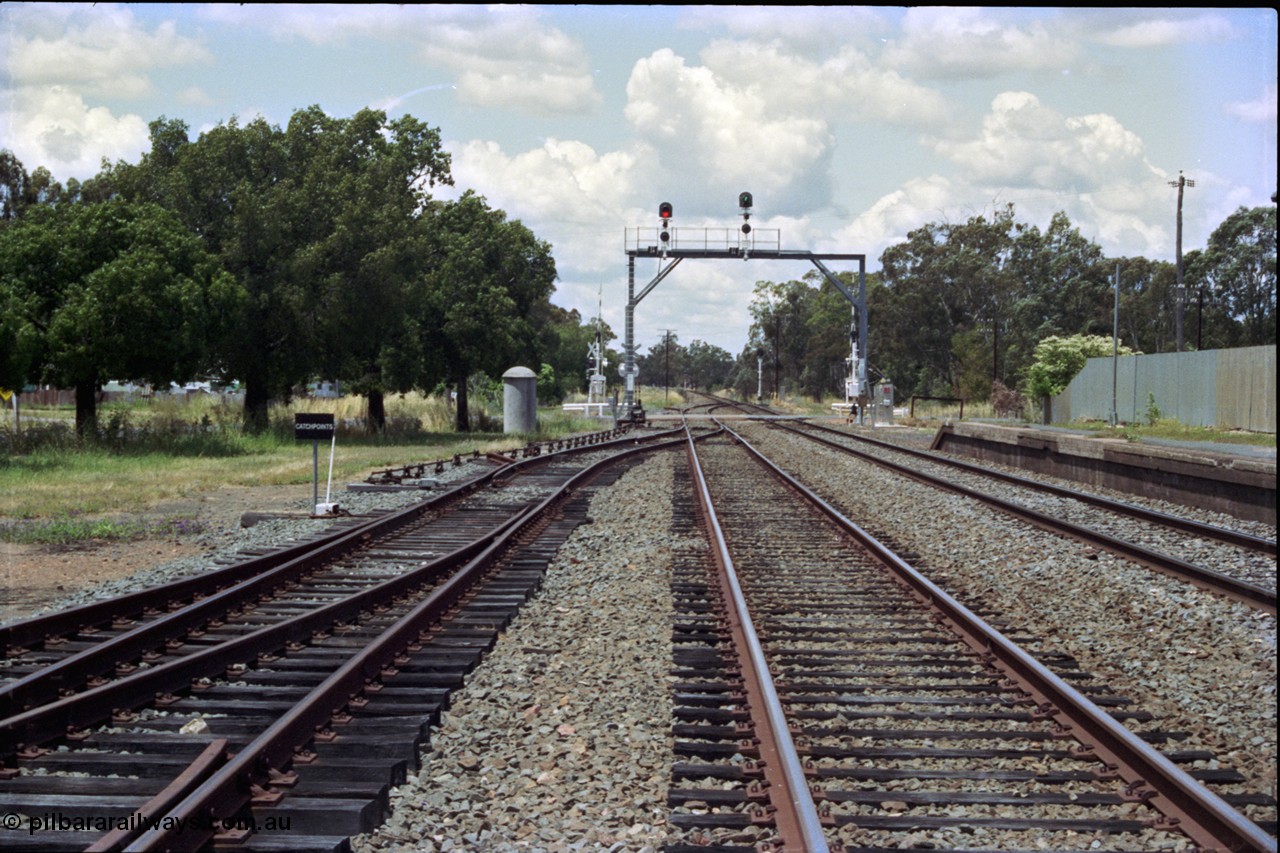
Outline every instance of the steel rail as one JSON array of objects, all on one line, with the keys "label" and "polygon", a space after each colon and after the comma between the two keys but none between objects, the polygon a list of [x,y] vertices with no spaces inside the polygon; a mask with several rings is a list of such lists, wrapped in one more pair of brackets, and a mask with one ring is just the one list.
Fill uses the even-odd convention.
[{"label": "steel rail", "polygon": [[801,849],[815,853],[825,853],[829,850],[820,819],[762,648],[725,539],[691,435],[688,442],[688,456],[698,502],[722,589],[735,646],[746,686],[747,700],[755,730],[760,740],[761,761],[778,831],[785,849]]},{"label": "steel rail", "polygon": [[[605,468],[631,456],[684,445],[684,439],[675,439],[657,444],[640,446],[595,463],[563,483],[554,493],[523,514],[519,523],[510,522],[447,580],[313,690],[193,792],[168,811],[170,828],[151,829],[127,848],[131,851],[200,849],[210,838],[214,824],[234,817],[250,804],[252,785],[266,782],[271,770],[282,770],[292,761],[295,748],[313,740],[317,725],[323,725],[365,691],[367,684],[381,680],[388,666],[449,610],[509,548],[516,538],[525,534],[566,497]],[[192,826],[210,827],[207,831],[191,831]]]},{"label": "steel rail", "polygon": [[64,636],[129,618],[145,615],[169,604],[192,599],[195,595],[206,595],[210,588],[226,587],[295,559],[301,555],[345,537],[353,531],[349,526],[320,538],[288,546],[279,551],[243,560],[214,571],[56,612],[33,616],[0,626],[0,644],[8,648],[12,657],[21,651]]},{"label": "steel rail", "polygon": [[[504,452],[512,455],[494,452],[485,453],[486,458],[502,465],[507,465],[516,461],[518,454],[526,458],[541,455],[541,445],[545,444],[549,453],[557,450],[586,448],[625,435],[630,426],[581,435],[532,443],[523,448],[517,448]],[[428,468],[433,468],[438,474],[449,463],[449,459],[439,459],[432,462],[411,463],[397,467],[373,471],[366,482],[377,485],[398,484],[401,479],[422,478]],[[461,465],[463,454],[453,456],[453,465]],[[480,450],[473,450],[469,458],[476,459],[480,458]]]},{"label": "steel rail", "polygon": [[[288,643],[306,641],[314,631],[323,630],[334,623],[354,618],[372,603],[404,593],[436,577],[468,559],[522,516],[517,514],[469,544],[409,572],[367,588],[348,597],[237,638],[178,658],[135,671],[112,682],[26,710],[15,710],[0,722],[0,758],[13,754],[20,745],[31,746],[65,734],[68,728],[79,729],[99,722],[116,709],[138,707],[158,693],[174,693],[189,687],[192,680],[284,647]],[[404,510],[351,533],[366,538],[372,528],[381,525],[393,530]],[[621,458],[652,448],[631,439],[632,446],[610,458]],[[681,432],[675,429],[649,438]],[[553,457],[533,457],[526,462]]]},{"label": "steel rail", "polygon": [[471,543],[407,573],[368,588],[356,594],[254,632],[130,674],[116,680],[0,720],[0,755],[12,754],[16,748],[44,742],[72,731],[99,723],[117,709],[130,709],[148,704],[159,694],[183,692],[196,680],[287,647],[288,643],[302,642],[340,622],[358,618],[361,612],[376,603],[403,594],[442,575],[470,558],[519,519],[511,518]]},{"label": "steel rail", "polygon": [[[0,686],[0,719],[52,699],[90,678],[186,632],[207,624],[210,619],[257,599],[262,594],[300,578],[326,562],[363,548],[378,537],[388,535],[443,505],[456,502],[494,481],[512,476],[512,470],[521,472],[556,458],[554,454],[523,459],[503,469],[495,469],[428,500],[310,542],[289,547],[282,552],[246,561],[209,574],[126,596],[124,606],[116,598],[78,608],[79,618],[56,613],[54,619],[59,626],[93,624],[107,614],[117,619],[141,604],[151,607],[204,593],[190,604],[154,618],[116,636]],[[27,636],[35,636],[40,629],[30,620],[18,626]],[[578,453],[602,449],[604,443],[559,452]],[[654,435],[671,435],[681,432],[677,429]],[[211,586],[199,587],[202,580]],[[247,573],[250,577],[235,582]]]},{"label": "steel rail", "polygon": [[161,820],[172,806],[211,775],[216,769],[224,765],[229,758],[228,739],[218,738],[211,742],[183,773],[178,776],[171,784],[145,804],[133,811],[124,823],[100,838],[86,849],[85,853],[106,853],[121,850],[144,832],[145,828]]},{"label": "steel rail", "polygon": [[858,435],[811,422],[804,422],[806,427],[852,439],[925,460],[1016,485],[1075,500],[1179,531],[1276,556],[1277,541],[1161,512],[1147,508],[977,465],[938,454],[900,446],[867,436]]},{"label": "steel rail", "polygon": [[[150,610],[169,609],[171,603],[189,600],[195,595],[207,595],[210,588],[225,588],[297,558],[310,551],[363,530],[385,525],[400,515],[413,516],[414,506],[361,523],[360,528],[346,527],[313,540],[295,544],[273,553],[247,559],[217,570],[166,584],[55,612],[21,619],[0,626],[0,647],[27,647],[39,645],[49,639],[145,614]],[[591,445],[585,445],[520,460],[455,485],[415,506],[429,510],[457,500],[517,471],[572,455],[628,445],[637,441],[657,440],[680,433],[679,427],[642,438],[624,437]]]},{"label": "steel rail", "polygon": [[1015,516],[1047,531],[1065,534],[1099,548],[1135,561],[1156,571],[1227,597],[1274,616],[1277,612],[1277,593],[1226,575],[1068,521],[1057,519],[1050,515],[908,467],[802,431],[782,426],[807,440],[850,454],[928,485],[954,492],[981,502],[998,510]]},{"label": "steel rail", "polygon": [[756,459],[872,552],[918,600],[937,611],[943,623],[986,660],[1029,693],[1038,704],[1038,712],[1054,718],[1063,733],[1078,741],[1077,756],[1083,759],[1098,758],[1128,784],[1127,794],[1159,811],[1165,818],[1164,830],[1181,831],[1204,848],[1267,853],[1278,850],[1275,839],[1113,718],[1101,708],[879,542],[874,537],[783,470],[734,431],[725,427]]}]

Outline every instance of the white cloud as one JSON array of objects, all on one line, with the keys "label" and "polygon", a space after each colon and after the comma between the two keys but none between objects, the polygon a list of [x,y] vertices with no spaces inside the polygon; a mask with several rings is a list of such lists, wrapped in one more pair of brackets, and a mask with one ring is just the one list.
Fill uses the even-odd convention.
[{"label": "white cloud", "polygon": [[935,150],[962,167],[967,179],[974,182],[1009,186],[1069,189],[1103,185],[1118,178],[1128,178],[1146,169],[1141,140],[1111,116],[1099,114],[1068,118],[1041,104],[1037,97],[1027,92],[1005,92],[996,96],[976,138],[959,142],[941,139],[934,144]]},{"label": "white cloud", "polygon": [[875,7],[855,6],[738,6],[684,7],[678,25],[684,29],[709,29],[721,27],[736,37],[786,45],[791,50],[807,52],[824,52],[846,48],[852,44],[869,43],[873,37],[887,30],[888,25]]},{"label": "white cloud", "polygon": [[264,29],[278,39],[301,38],[320,47],[364,37],[415,45],[422,62],[452,77],[459,99],[470,104],[540,116],[588,114],[602,102],[581,43],[545,22],[546,12],[534,6],[410,5],[244,5],[215,4],[202,12],[207,19],[229,25]]},{"label": "white cloud", "polygon": [[90,177],[98,172],[103,158],[135,160],[148,145],[147,121],[135,114],[117,112],[93,102],[98,97],[140,97],[154,92],[149,73],[163,67],[206,61],[209,55],[200,44],[179,34],[173,22],[164,22],[151,29],[141,26],[130,9],[111,5],[89,7],[67,4],[33,4],[5,9],[5,49],[9,87],[0,116],[4,140],[29,170],[44,165],[59,179]]},{"label": "white cloud", "polygon": [[919,7],[909,9],[903,18],[901,38],[889,42],[882,58],[890,67],[910,71],[922,77],[939,79],[980,78],[1011,71],[1060,69],[1069,63],[1075,52],[1072,42],[1054,36],[1040,20],[1022,24],[1005,18],[1013,12],[978,8]]},{"label": "white cloud", "polygon": [[721,78],[709,67],[691,66],[667,48],[637,62],[627,85],[628,104],[624,113],[642,140],[656,149],[665,187],[678,188],[691,197],[720,198],[748,187],[759,193],[785,199],[788,211],[826,204],[830,194],[829,160],[834,139],[823,117],[777,108],[760,89]]},{"label": "white cloud", "polygon": [[[898,189],[881,197],[836,234],[837,244],[855,245],[875,260],[889,246],[905,240],[908,232],[927,222],[953,222],[977,215],[989,215],[992,210],[1012,201],[1019,220],[1044,228],[1056,211],[1063,211],[1087,239],[1095,240],[1108,254],[1165,257],[1171,244],[1172,202],[1167,176],[1145,160],[1143,141],[1109,114],[1066,116],[1042,104],[1033,94],[1008,91],[995,97],[979,131],[970,140],[933,142],[934,149],[960,167],[952,173],[908,180]],[[1188,245],[1192,245],[1192,215],[1188,215]]]},{"label": "white cloud", "polygon": [[824,59],[811,54],[784,51],[777,43],[763,44],[745,41],[720,41],[710,45],[700,54],[706,68],[727,85],[758,95],[772,115],[820,115],[831,122],[854,111],[865,120],[910,126],[926,126],[941,123],[950,112],[947,102],[934,90],[919,85],[893,71],[876,67],[863,52],[844,48]]},{"label": "white cloud", "polygon": [[492,206],[505,210],[509,217],[538,222],[537,235],[553,244],[558,262],[587,271],[616,269],[621,254],[623,229],[640,221],[640,212],[631,208],[630,200],[634,192],[637,164],[646,155],[642,150],[598,153],[583,142],[549,139],[539,148],[514,155],[507,154],[495,141],[472,141],[458,146],[450,145],[456,187],[478,187]]},{"label": "white cloud", "polygon": [[1183,16],[1156,17],[1146,19],[1112,29],[1100,35],[1097,41],[1117,47],[1144,48],[1222,40],[1233,37],[1234,29],[1225,16],[1215,13],[1204,13],[1193,17]]},{"label": "white cloud", "polygon": [[486,11],[482,16],[471,15],[455,21],[437,22],[422,39],[421,53],[425,61],[457,74],[458,95],[465,101],[488,107],[509,108],[532,114],[549,115],[588,113],[601,103],[583,46],[559,30],[540,22],[541,13],[526,7],[503,7]]},{"label": "white cloud", "polygon": [[202,21],[226,27],[269,34],[273,39],[284,42],[299,39],[315,46],[325,47],[347,43],[353,39],[372,38],[382,40],[394,40],[424,36],[436,24],[483,12],[483,7],[478,8],[443,4],[246,4],[212,3],[199,6],[196,13]]},{"label": "white cloud", "polygon": [[8,145],[29,171],[44,165],[59,180],[75,177],[82,180],[99,172],[102,159],[135,161],[149,145],[148,123],[138,115],[116,115],[106,108],[89,106],[78,94],[62,86],[28,87],[11,95],[4,136]]},{"label": "white cloud", "polygon": [[[687,261],[663,280],[636,308],[635,318],[637,351],[642,354],[662,338],[664,329],[674,330],[680,342],[686,345],[696,338],[729,350],[735,357],[751,323],[748,307],[754,285],[761,270],[752,262],[731,261],[699,262]],[[647,284],[657,272],[657,262],[647,263],[640,259],[636,271],[636,290]],[[615,287],[612,299],[606,287],[606,317],[611,303],[619,309],[626,305],[625,288]],[[616,310],[619,320],[610,324],[622,338],[624,318],[621,310]],[[796,276],[803,273],[791,265]],[[625,265],[619,264],[619,269],[625,273]],[[641,381],[652,384],[652,377]]]},{"label": "white cloud", "polygon": [[835,232],[833,244],[837,246],[857,246],[856,250],[867,255],[870,268],[876,268],[881,254],[890,246],[906,240],[909,232],[927,222],[945,221],[948,217],[947,210],[954,207],[957,191],[949,179],[936,175],[910,180],[901,188],[879,198],[847,226]]},{"label": "white cloud", "polygon": [[1086,237],[1098,241],[1104,250],[1121,254],[1146,253],[1154,257],[1164,256],[1168,241],[1163,212],[1169,205],[1166,177],[1146,160],[1141,139],[1109,114],[1065,116],[1041,104],[1035,96],[1025,92],[1005,92],[996,97],[977,137],[964,143],[938,142],[935,149],[961,166],[959,191],[969,196],[1014,201],[1021,219],[1035,223],[1046,223],[1054,211],[1065,211]]},{"label": "white cloud", "polygon": [[195,106],[202,107],[211,106],[215,103],[214,99],[198,86],[190,86],[184,88],[176,93],[175,96],[178,102],[187,106]]},{"label": "white cloud", "polygon": [[11,18],[6,47],[8,71],[13,86],[74,85],[82,94],[139,97],[153,91],[147,72],[156,68],[208,60],[208,53],[198,42],[179,35],[173,22],[163,22],[150,32],[141,27],[129,9],[112,6],[94,6],[90,15],[83,7],[42,4],[20,8]]},{"label": "white cloud", "polygon": [[1255,100],[1247,101],[1228,102],[1224,107],[1224,112],[1245,122],[1261,124],[1268,123],[1274,126],[1277,120],[1277,85],[1273,82]]}]

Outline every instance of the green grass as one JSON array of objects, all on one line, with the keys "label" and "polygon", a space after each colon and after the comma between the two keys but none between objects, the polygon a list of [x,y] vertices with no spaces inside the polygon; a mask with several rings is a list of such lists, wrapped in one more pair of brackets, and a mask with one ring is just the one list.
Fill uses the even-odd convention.
[{"label": "green grass", "polygon": [[1097,433],[1100,437],[1110,437],[1136,441],[1144,438],[1234,444],[1276,448],[1276,435],[1272,434],[1191,426],[1187,426],[1170,419],[1158,419],[1155,424],[1123,424],[1114,428],[1105,423],[1096,421],[1076,422],[1056,425],[1067,428],[1086,430]]},{"label": "green grass", "polygon": [[[258,437],[240,434],[239,413],[214,409],[128,406],[109,409],[102,419],[103,433],[97,441],[80,442],[68,424],[51,424],[24,416],[22,442],[17,453],[12,450],[11,422],[3,424],[6,452],[0,453],[0,529],[0,538],[38,536],[51,543],[64,544],[79,540],[166,535],[154,529],[134,530],[125,522],[103,522],[102,517],[144,512],[158,504],[199,495],[226,486],[306,486],[312,482],[313,449],[310,442],[295,441],[291,430],[294,411],[330,411],[339,422],[332,477],[335,484],[364,480],[374,470],[480,452],[511,450],[532,440],[607,428],[604,422],[565,416],[558,407],[541,411],[537,436],[451,432],[451,413],[437,400],[388,399],[388,433],[369,436],[358,419],[363,412],[358,400],[309,401],[297,407],[272,409],[272,429]],[[329,477],[329,445],[319,446],[321,484]]]},{"label": "green grass", "polygon": [[71,547],[89,541],[130,541],[142,539],[176,539],[203,531],[203,523],[191,517],[173,517],[158,521],[99,519],[68,517],[31,523],[0,521],[0,541],[37,545]]}]

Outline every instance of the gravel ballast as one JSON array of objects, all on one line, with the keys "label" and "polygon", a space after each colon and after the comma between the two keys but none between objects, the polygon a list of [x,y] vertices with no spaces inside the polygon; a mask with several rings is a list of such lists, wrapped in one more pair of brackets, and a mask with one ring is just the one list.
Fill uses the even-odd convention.
[{"label": "gravel ballast", "polygon": [[[670,600],[672,454],[662,453],[637,466],[591,501],[591,523],[578,528],[549,569],[544,585],[453,699],[419,771],[392,794],[393,815],[378,832],[352,840],[357,851],[528,850],[657,850],[670,837],[665,822],[671,757],[670,716],[671,607]],[[1276,675],[1275,620],[1074,542],[1058,539],[962,500],[900,479],[868,464],[813,456],[801,440],[769,436],[759,444],[865,528],[920,556],[911,562],[960,598],[1039,638],[1043,649],[1062,650],[1156,716],[1153,727],[1191,732],[1178,748],[1208,748],[1247,778],[1240,791],[1276,795]],[[315,533],[328,522],[274,518],[248,529],[209,535],[209,549],[266,549]],[[210,569],[210,556],[181,560],[94,591],[86,601]],[[422,499],[422,492],[343,493],[342,506],[357,514],[389,509]]]},{"label": "gravel ballast", "polygon": [[1070,539],[1053,536],[956,495],[912,482],[872,464],[814,448],[807,440],[752,424],[742,431],[746,438],[877,537],[891,538],[894,549],[913,552],[912,565],[972,608],[997,615],[1015,629],[1040,639],[1041,649],[1061,651],[1157,716],[1153,726],[1191,733],[1177,748],[1212,750],[1222,766],[1234,768],[1247,778],[1240,791],[1276,795],[1276,619]]},{"label": "gravel ballast", "polygon": [[665,452],[633,469],[591,501],[590,523],[576,529],[549,568],[539,595],[527,604],[491,653],[455,695],[419,772],[392,793],[393,816],[378,832],[354,840],[355,851],[542,850],[610,849],[655,850],[664,842],[672,744],[670,736],[671,703],[667,679],[671,658],[671,608],[669,587],[671,454]]}]

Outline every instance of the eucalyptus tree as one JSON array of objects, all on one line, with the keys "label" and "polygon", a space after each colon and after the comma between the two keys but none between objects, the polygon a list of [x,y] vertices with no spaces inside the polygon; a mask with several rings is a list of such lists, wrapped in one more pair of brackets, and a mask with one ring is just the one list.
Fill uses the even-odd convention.
[{"label": "eucalyptus tree", "polygon": [[1233,344],[1248,346],[1277,344],[1276,296],[1277,278],[1277,228],[1276,207],[1240,208],[1215,228],[1203,253],[1186,264],[1191,273],[1187,281],[1206,295],[1211,306],[1218,305],[1238,325],[1239,333]]},{"label": "eucalyptus tree", "polygon": [[[844,383],[849,376],[852,339],[855,333],[849,301],[833,284],[814,272],[806,275],[806,281],[817,286],[806,322],[806,350],[800,380],[808,395],[816,400],[829,393],[842,398],[844,391]],[[879,277],[877,273],[867,274],[868,311],[875,300]],[[845,271],[836,274],[851,292],[857,289],[853,273]],[[875,327],[872,323],[870,334],[872,341],[870,352],[875,355]]]},{"label": "eucalyptus tree", "polygon": [[753,320],[749,333],[749,345],[763,350],[764,369],[767,384],[771,376],[773,392],[781,397],[788,379],[794,387],[798,387],[803,367],[807,341],[807,324],[816,290],[803,281],[792,280],[787,282],[758,281],[748,308]]},{"label": "eucalyptus tree", "polygon": [[682,377],[688,386],[710,391],[725,387],[731,382],[734,366],[734,360],[730,353],[719,347],[695,338],[685,350],[685,371]]},{"label": "eucalyptus tree", "polygon": [[16,219],[35,206],[74,200],[80,185],[75,179],[69,180],[66,188],[56,180],[47,168],[40,166],[29,174],[19,159],[7,148],[0,151],[0,226]]},{"label": "eucalyptus tree", "polygon": [[539,349],[543,354],[542,361],[550,365],[554,371],[555,385],[551,394],[558,402],[568,394],[588,390],[588,372],[600,369],[600,365],[588,365],[588,356],[599,330],[609,364],[620,364],[619,357],[607,349],[608,343],[617,337],[606,322],[596,319],[584,319],[578,309],[566,309],[547,302],[541,307],[541,316],[534,319],[542,337]]},{"label": "eucalyptus tree", "polygon": [[904,393],[985,395],[995,379],[1010,387],[1020,383],[1034,357],[1035,344],[1049,335],[1096,334],[1110,330],[1110,275],[1100,247],[1081,236],[1064,213],[1056,213],[1045,231],[1018,221],[1011,204],[987,217],[973,217],[962,223],[929,223],[910,232],[906,241],[888,248],[881,257],[884,291],[875,298],[876,356]]},{"label": "eucalyptus tree", "polygon": [[21,161],[9,149],[0,149],[0,225],[17,219],[31,202],[30,176]]},{"label": "eucalyptus tree", "polygon": [[96,431],[98,390],[107,379],[139,380],[158,386],[191,379],[205,363],[211,344],[222,336],[241,303],[243,293],[176,216],[156,205],[116,200],[92,204],[40,205],[0,232],[0,296],[9,319],[4,335],[14,349],[3,364],[6,381],[43,381],[75,389],[76,428],[83,436]]},{"label": "eucalyptus tree", "polygon": [[[1113,274],[1119,269],[1119,338],[1134,350],[1147,353],[1157,353],[1175,350],[1176,270],[1173,264],[1166,261],[1152,261],[1144,257],[1124,257],[1106,261]],[[1186,256],[1189,265],[1197,253],[1191,252]],[[1113,307],[1111,301],[1106,301],[1107,307]]]},{"label": "eucalyptus tree", "polygon": [[971,327],[973,314],[966,287],[955,278],[963,265],[951,262],[950,225],[927,223],[907,233],[907,241],[888,247],[881,255],[881,273],[885,288],[881,298],[868,309],[874,311],[878,360],[903,391],[934,395],[946,395],[958,390],[960,369],[951,345],[958,334]]}]

